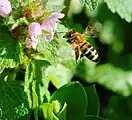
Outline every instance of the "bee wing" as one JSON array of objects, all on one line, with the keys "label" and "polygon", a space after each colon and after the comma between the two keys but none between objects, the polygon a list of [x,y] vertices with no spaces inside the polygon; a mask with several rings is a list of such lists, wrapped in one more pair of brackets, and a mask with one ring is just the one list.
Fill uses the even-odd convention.
[{"label": "bee wing", "polygon": [[100,31],[102,28],[102,24],[96,20],[92,20],[94,19],[90,20],[90,22],[89,22],[87,27],[86,28],[84,32],[84,36],[87,38],[94,38],[99,36]]}]

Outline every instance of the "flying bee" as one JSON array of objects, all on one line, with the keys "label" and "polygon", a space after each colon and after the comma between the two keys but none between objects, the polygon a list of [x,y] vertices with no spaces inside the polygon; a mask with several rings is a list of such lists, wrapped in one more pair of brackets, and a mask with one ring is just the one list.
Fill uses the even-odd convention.
[{"label": "flying bee", "polygon": [[98,37],[100,29],[101,29],[101,24],[98,22],[94,20],[93,22],[93,20],[89,22],[88,26],[85,31],[84,34],[79,33],[72,29],[72,31],[71,29],[68,33],[67,32],[65,36],[63,36],[63,38],[67,38],[68,39],[67,42],[71,44],[75,52],[76,59],[77,61],[80,56],[80,58],[84,56],[85,56],[90,60],[97,63],[101,60],[100,59],[98,53],[90,43],[86,41],[86,39]]}]

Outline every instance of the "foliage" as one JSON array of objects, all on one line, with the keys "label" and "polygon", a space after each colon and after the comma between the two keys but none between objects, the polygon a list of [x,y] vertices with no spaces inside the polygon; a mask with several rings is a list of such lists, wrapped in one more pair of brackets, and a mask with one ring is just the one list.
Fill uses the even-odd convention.
[{"label": "foliage", "polygon": [[79,1],[83,4],[86,4],[90,10],[95,10],[98,4],[99,0],[81,0]]},{"label": "foliage", "polygon": [[[132,24],[130,23],[132,20],[132,15],[131,0],[115,0],[117,1],[109,0],[100,1],[98,0],[60,0],[56,1],[52,0],[18,0],[10,0],[12,11],[6,18],[0,17],[0,93],[0,120],[76,120],[118,120],[116,119],[125,120],[132,120],[131,114],[132,110],[131,108],[132,82],[132,55],[131,40],[132,36],[131,31]],[[102,24],[102,28],[98,37],[86,38],[87,41],[99,51],[100,60],[99,64],[94,63],[86,58],[85,56],[77,61],[75,59],[75,52],[72,47],[63,36],[72,28],[81,33],[84,32],[90,19],[95,19]],[[35,22],[40,25],[40,30],[43,22],[46,19],[50,21],[46,25],[47,30],[43,30],[38,35],[35,30],[29,31],[29,27],[31,23]],[[28,38],[32,42],[37,41],[37,47],[33,48],[27,46],[26,40]],[[45,36],[49,35],[52,36],[53,40],[48,41]],[[59,15],[65,14],[64,18],[60,20]],[[99,88],[103,86],[103,91]],[[30,35],[32,31],[32,37]],[[57,17],[53,15],[58,15]]]},{"label": "foliage", "polygon": [[132,17],[131,13],[132,15],[132,10],[131,6],[132,2],[131,0],[124,1],[120,0],[115,1],[113,0],[105,0],[105,1],[107,4],[109,8],[113,13],[117,12],[120,16],[120,17],[124,19],[128,22],[131,22],[132,21]]}]

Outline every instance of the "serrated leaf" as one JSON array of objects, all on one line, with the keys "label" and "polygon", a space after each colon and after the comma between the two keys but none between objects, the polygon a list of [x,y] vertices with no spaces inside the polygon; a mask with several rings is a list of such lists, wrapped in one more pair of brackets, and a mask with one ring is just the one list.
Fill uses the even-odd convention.
[{"label": "serrated leaf", "polygon": [[80,0],[81,3],[86,5],[89,9],[90,10],[95,10],[96,9],[99,2],[99,0]]},{"label": "serrated leaf", "polygon": [[88,115],[85,120],[105,120],[105,118],[95,116],[91,115]]},{"label": "serrated leaf", "polygon": [[51,13],[54,12],[61,12],[65,7],[62,5],[47,5],[46,10],[46,11]]},{"label": "serrated leaf", "polygon": [[38,45],[37,50],[41,52],[43,52],[43,60],[47,60],[48,61],[52,64],[56,64],[57,62],[57,49],[58,43],[57,42],[53,40],[50,42],[46,40],[44,40],[43,38],[39,41]]},{"label": "serrated leaf", "polygon": [[24,90],[26,93],[28,100],[30,109],[31,107],[32,109],[32,104],[31,91],[32,87],[31,89],[33,79],[34,77],[34,72],[35,70],[33,64],[31,63],[30,65],[29,63],[26,69],[25,76],[24,86]]},{"label": "serrated leaf", "polygon": [[33,61],[34,66],[35,64],[35,77],[37,86],[36,90],[37,88],[37,94],[39,97],[39,104],[41,104],[45,101],[46,102],[47,100],[48,102],[50,98],[50,94],[48,90],[50,80],[49,79],[46,75],[45,71],[46,69],[50,64],[48,61],[42,60],[35,60],[36,61]]},{"label": "serrated leaf", "polygon": [[16,81],[10,81],[4,82],[4,81],[0,83],[0,89],[1,87],[0,94],[0,119],[3,120],[7,119],[9,120],[13,120],[20,119],[22,117],[27,115],[29,111],[28,110],[28,105],[25,99],[24,90],[24,89],[20,82]]},{"label": "serrated leaf", "polygon": [[[45,70],[50,64],[49,62],[42,60],[35,60],[33,61],[27,66],[25,76],[25,81],[24,86],[26,94],[27,94],[28,100],[30,107],[31,109],[34,105],[34,107],[38,107],[36,106],[39,105],[43,103],[44,99],[44,94],[47,100],[49,99],[48,86],[50,81],[49,80],[45,75]],[[35,84],[34,86],[33,88],[33,84]],[[34,102],[35,104],[32,103]]]},{"label": "serrated leaf", "polygon": [[[112,96],[110,100],[109,99],[109,103],[108,106],[104,109],[105,113],[104,111],[104,117],[107,117],[108,119],[115,120],[119,119],[120,120],[131,120],[132,118],[131,114],[132,114],[131,108],[132,104],[131,102],[132,98],[132,97],[126,97],[116,96]],[[129,101],[129,105],[128,103]]]},{"label": "serrated leaf", "polygon": [[99,115],[100,107],[99,99],[97,94],[96,91],[95,85],[90,85],[92,86],[84,87],[85,89],[86,95],[87,93],[88,102],[87,111],[87,115],[93,115],[98,116]]},{"label": "serrated leaf", "polygon": [[132,0],[115,0],[117,1],[113,0],[104,0],[107,4],[109,9],[114,13],[117,12],[121,18],[126,20],[127,22],[131,22],[132,20],[132,9],[131,4],[132,6]]},{"label": "serrated leaf", "polygon": [[56,65],[58,66],[49,66],[46,70],[46,74],[49,78],[54,86],[57,88],[59,88],[64,85],[71,81],[71,79],[73,75],[72,71],[64,66],[60,64]]},{"label": "serrated leaf", "polygon": [[0,26],[0,66],[1,66],[0,68],[4,69],[5,68],[13,68],[18,66],[20,62],[21,53],[20,50],[20,46],[19,42],[14,39],[8,30],[9,29],[4,26]]},{"label": "serrated leaf", "polygon": [[87,101],[87,97],[83,87],[77,82],[72,82],[74,83],[70,83],[65,85],[54,92],[51,98],[51,101],[58,100],[63,106],[66,101],[67,104],[67,119],[70,120],[84,120],[85,118],[86,113]]}]

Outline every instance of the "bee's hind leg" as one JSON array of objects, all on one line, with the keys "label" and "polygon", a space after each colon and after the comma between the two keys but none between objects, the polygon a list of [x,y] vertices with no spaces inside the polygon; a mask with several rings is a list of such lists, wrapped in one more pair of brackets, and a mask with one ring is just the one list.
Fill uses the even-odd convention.
[{"label": "bee's hind leg", "polygon": [[80,59],[82,59],[84,56],[85,55],[81,53],[80,55]]},{"label": "bee's hind leg", "polygon": [[83,59],[85,55],[81,53],[80,56],[80,61],[82,62]]},{"label": "bee's hind leg", "polygon": [[80,55],[79,49],[78,45],[75,49],[75,56],[76,64],[78,60]]}]

